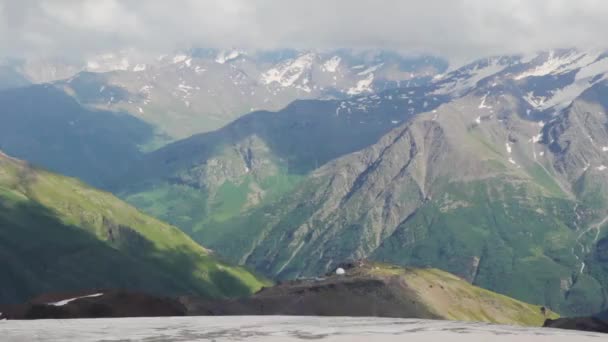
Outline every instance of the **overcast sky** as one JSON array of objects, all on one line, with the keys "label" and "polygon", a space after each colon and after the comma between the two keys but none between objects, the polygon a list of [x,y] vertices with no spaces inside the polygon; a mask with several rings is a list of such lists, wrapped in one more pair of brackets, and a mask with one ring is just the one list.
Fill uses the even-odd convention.
[{"label": "overcast sky", "polygon": [[274,48],[278,47],[319,48],[349,47],[354,48],[385,48],[403,51],[427,52],[451,58],[466,58],[505,53],[522,53],[558,47],[601,47],[608,42],[605,35],[608,30],[608,1],[602,0],[285,0],[0,0],[0,54],[17,56],[62,55],[78,56],[119,49],[132,48],[156,53],[195,46],[212,47]]}]

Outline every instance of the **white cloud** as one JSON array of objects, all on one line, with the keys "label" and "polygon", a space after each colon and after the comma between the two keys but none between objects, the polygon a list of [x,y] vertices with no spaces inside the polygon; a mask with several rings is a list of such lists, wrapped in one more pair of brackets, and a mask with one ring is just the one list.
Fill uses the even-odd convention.
[{"label": "white cloud", "polygon": [[130,48],[160,51],[193,46],[261,48],[286,47],[319,48],[348,47],[374,47],[435,53],[454,58],[462,58],[492,54],[525,52],[558,47],[596,47],[604,44],[605,19],[608,14],[608,2],[601,0],[374,0],[159,0],[0,0],[0,39],[3,54],[87,53],[99,50]]}]

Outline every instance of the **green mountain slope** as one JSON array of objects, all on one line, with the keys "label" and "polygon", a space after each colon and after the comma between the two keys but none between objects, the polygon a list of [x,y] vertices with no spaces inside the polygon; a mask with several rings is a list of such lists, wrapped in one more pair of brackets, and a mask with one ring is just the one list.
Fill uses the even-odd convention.
[{"label": "green mountain slope", "polygon": [[[343,101],[298,101],[279,112],[257,112],[247,115],[218,131],[197,135],[170,145],[148,155],[125,177],[112,190],[130,203],[149,213],[181,228],[200,242],[204,241],[201,234],[211,228],[242,216],[246,212],[277,200],[300,184],[311,171],[338,157],[357,151],[375,142],[399,123],[426,109],[432,109],[442,101],[441,97],[425,100],[423,88],[409,88]],[[234,239],[241,239],[241,234],[234,234]]]},{"label": "green mountain slope", "polygon": [[247,295],[260,288],[264,282],[242,268],[231,266],[216,259],[213,255],[175,228],[145,215],[111,195],[91,188],[75,180],[34,168],[19,160],[0,154],[0,263],[2,271],[0,286],[0,302],[19,302],[42,292],[67,291],[95,288],[128,288],[166,294],[195,294],[212,297],[221,297]]},{"label": "green mountain slope", "polygon": [[245,215],[204,227],[195,235],[234,261],[246,264],[269,276],[283,279],[314,275],[331,268],[343,260],[368,257],[402,265],[438,267],[459,275],[474,284],[532,303],[545,305],[566,315],[595,313],[606,307],[608,284],[606,198],[608,133],[605,128],[608,121],[604,107],[590,95],[594,92],[605,94],[605,85],[598,84],[563,112],[547,123],[520,115],[525,104],[518,94],[503,93],[494,97],[473,93],[422,115],[384,135],[376,144],[328,163],[315,171],[280,199],[246,211]]}]

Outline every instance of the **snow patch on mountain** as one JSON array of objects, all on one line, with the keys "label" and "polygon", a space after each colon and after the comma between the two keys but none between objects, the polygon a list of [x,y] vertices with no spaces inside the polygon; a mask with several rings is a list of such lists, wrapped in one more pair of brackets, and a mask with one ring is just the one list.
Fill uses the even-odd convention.
[{"label": "snow patch on mountain", "polygon": [[385,63],[380,63],[380,64],[370,67],[367,69],[363,71],[358,73],[357,75],[361,76],[365,76],[369,74],[373,73],[383,66],[384,64]]},{"label": "snow patch on mountain", "polygon": [[561,73],[577,70],[574,82],[563,87],[554,90],[550,92],[551,96],[534,96],[532,92],[528,93],[525,98],[527,102],[538,110],[545,110],[551,108],[558,110],[565,108],[576,98],[589,88],[598,82],[606,79],[606,74],[608,71],[608,58],[600,58],[598,54],[573,54],[563,58],[545,62],[553,67],[547,66],[533,72],[527,73],[538,77],[542,74],[549,75],[547,74],[557,75]]},{"label": "snow patch on mountain", "polygon": [[350,95],[358,95],[367,92],[373,92],[372,86],[374,79],[374,74],[373,73],[369,74],[368,74],[366,78],[358,81],[355,87],[352,87],[348,89],[347,94]]},{"label": "snow patch on mountain", "polygon": [[485,95],[482,98],[480,105],[477,107],[480,109],[490,109],[493,107],[486,105],[486,100],[489,93]]},{"label": "snow patch on mountain", "polygon": [[66,299],[61,301],[50,303],[48,303],[48,305],[57,306],[64,306],[75,300],[87,298],[91,298],[103,296],[103,293],[98,293],[94,294]]},{"label": "snow patch on mountain", "polygon": [[86,65],[85,70],[92,72],[101,72],[120,71],[124,71],[128,70],[130,65],[129,61],[126,57],[122,56],[118,56],[114,54],[104,54],[87,61]]},{"label": "snow patch on mountain", "polygon": [[133,69],[134,72],[140,72],[145,71],[147,67],[146,64],[137,64]]},{"label": "snow patch on mountain", "polygon": [[530,77],[537,77],[549,75],[557,75],[569,72],[583,67],[596,61],[600,54],[598,53],[593,53],[589,54],[582,52],[572,51],[562,55],[558,55],[555,51],[550,51],[548,57],[544,63],[532,69],[525,71],[514,77],[515,80],[519,80]]},{"label": "snow patch on mountain", "polygon": [[215,61],[216,62],[220,64],[224,64],[231,61],[235,60],[243,55],[244,54],[240,51],[236,50],[231,50],[233,51],[222,51],[216,56]]},{"label": "snow patch on mountain", "polygon": [[503,71],[508,65],[500,62],[498,59],[494,59],[486,66],[475,65],[470,71],[463,75],[458,73],[458,70],[447,75],[437,77],[438,81],[439,87],[433,94],[440,95],[450,94],[459,95],[463,94],[467,91],[475,87],[479,81]]},{"label": "snow patch on mountain", "polygon": [[274,68],[271,69],[265,72],[261,75],[261,83],[268,85],[274,83],[278,83],[284,87],[288,87],[294,85],[305,73],[311,69],[315,55],[311,53],[304,54],[295,59],[288,60]]},{"label": "snow patch on mountain", "polygon": [[339,65],[340,65],[342,60],[339,56],[335,56],[323,63],[322,67],[321,67],[323,71],[331,73],[335,73],[338,69]]},{"label": "snow patch on mountain", "polygon": [[174,56],[172,60],[172,63],[175,64],[181,63],[187,60],[188,58],[188,56],[186,55],[181,54]]}]

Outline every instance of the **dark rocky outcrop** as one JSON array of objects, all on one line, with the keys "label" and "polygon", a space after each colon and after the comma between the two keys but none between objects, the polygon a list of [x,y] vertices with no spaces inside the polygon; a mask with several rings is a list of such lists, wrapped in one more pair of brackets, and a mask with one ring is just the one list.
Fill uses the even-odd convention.
[{"label": "dark rocky outcrop", "polygon": [[608,333],[608,311],[604,313],[590,317],[562,318],[556,319],[554,320],[550,319],[546,320],[543,326],[545,327],[552,328],[574,330],[605,333]]},{"label": "dark rocky outcrop", "polygon": [[96,292],[61,294],[48,294],[32,299],[26,304],[0,308],[1,314],[0,318],[13,319],[58,319],[81,318],[103,318],[136,317],[186,316],[186,308],[175,299],[158,297],[147,294],[113,290]]}]

